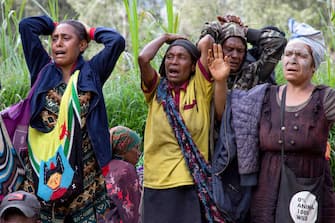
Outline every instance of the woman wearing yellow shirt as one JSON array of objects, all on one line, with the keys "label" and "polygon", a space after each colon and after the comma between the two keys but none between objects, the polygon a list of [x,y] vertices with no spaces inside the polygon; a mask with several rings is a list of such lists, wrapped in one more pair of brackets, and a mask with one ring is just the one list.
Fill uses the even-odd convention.
[{"label": "woman wearing yellow shirt", "polygon": [[[168,223],[173,222],[184,223],[200,223],[205,221],[212,222],[223,221],[211,199],[206,185],[209,185],[207,162],[208,158],[208,150],[210,119],[210,104],[213,93],[213,81],[219,86],[214,90],[226,89],[226,78],[229,73],[229,68],[213,77],[209,74],[207,60],[207,51],[213,43],[211,36],[206,36],[198,42],[198,48],[183,36],[175,34],[165,34],[152,41],[142,50],[138,59],[141,73],[141,85],[148,107],[148,113],[144,138],[144,184],[143,207],[143,223]],[[150,63],[164,43],[169,44],[158,73]]]}]

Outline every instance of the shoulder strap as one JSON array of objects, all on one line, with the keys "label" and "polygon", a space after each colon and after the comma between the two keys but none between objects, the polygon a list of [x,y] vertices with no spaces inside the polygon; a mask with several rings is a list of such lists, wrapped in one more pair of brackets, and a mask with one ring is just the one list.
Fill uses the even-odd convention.
[{"label": "shoulder strap", "polygon": [[282,93],[281,102],[280,115],[280,119],[281,137],[282,142],[281,151],[281,160],[283,165],[284,156],[285,142],[285,115],[286,97],[286,86],[285,86]]}]

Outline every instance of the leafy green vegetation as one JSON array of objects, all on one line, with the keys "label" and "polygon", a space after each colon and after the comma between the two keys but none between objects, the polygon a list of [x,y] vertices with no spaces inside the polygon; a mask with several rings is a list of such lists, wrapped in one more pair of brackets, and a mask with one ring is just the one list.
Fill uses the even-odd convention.
[{"label": "leafy green vegetation", "polygon": [[[205,21],[216,20],[216,15],[231,14],[240,15],[245,24],[257,28],[267,25],[277,25],[286,32],[287,17],[294,17],[299,21],[303,21],[323,30],[329,51],[326,62],[322,64],[312,81],[318,84],[324,84],[334,87],[335,83],[334,71],[335,45],[334,35],[335,19],[334,8],[329,1],[299,0],[295,1],[285,0],[280,2],[272,0],[238,1],[234,0],[216,1],[187,0],[183,1],[163,0],[142,1],[130,0],[115,0],[97,1],[73,0],[63,1],[53,0],[29,1],[1,0],[0,5],[1,14],[0,21],[0,69],[1,73],[0,110],[25,97],[30,87],[29,73],[25,63],[18,31],[18,23],[23,16],[29,16],[43,13],[47,14],[57,21],[69,18],[79,19],[89,25],[94,26],[100,25],[114,27],[124,35],[127,40],[126,50],[120,58],[110,78],[104,88],[104,92],[109,120],[109,126],[124,125],[133,129],[143,136],[147,109],[140,87],[140,81],[137,57],[143,46],[156,37],[164,32],[177,33],[183,33],[195,42],[199,36],[200,30]],[[100,46],[91,41],[89,49],[83,55],[88,58],[95,54]],[[277,83],[285,83],[280,62],[276,69]],[[164,52],[163,48],[152,62],[153,67],[158,68]],[[333,148],[335,148],[335,128],[333,128],[330,135],[329,140]],[[332,151],[332,169],[335,174],[335,151]],[[49,44],[49,37],[42,40],[47,48]],[[264,14],[264,5],[268,7]],[[70,4],[72,10],[67,10]]]}]

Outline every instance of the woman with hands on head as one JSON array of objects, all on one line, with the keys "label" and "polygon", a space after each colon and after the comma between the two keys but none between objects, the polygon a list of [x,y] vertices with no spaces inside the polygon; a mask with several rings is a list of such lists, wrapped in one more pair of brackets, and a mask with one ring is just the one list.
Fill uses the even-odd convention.
[{"label": "woman with hands on head", "polygon": [[[75,20],[68,20],[57,23],[47,16],[26,17],[19,23],[19,29],[26,61],[31,77],[31,84],[38,83],[31,100],[31,117],[28,137],[29,153],[24,159],[26,170],[26,179],[22,186],[24,190],[36,194],[41,201],[41,222],[98,222],[103,220],[110,207],[110,203],[107,196],[104,178],[108,172],[108,164],[112,158],[107,117],[103,95],[102,88],[112,71],[120,55],[125,47],[125,40],[118,32],[111,28],[101,27],[93,28]],[[93,40],[104,45],[103,49],[86,62],[82,55],[88,47],[89,40]],[[51,55],[45,50],[40,39],[40,35],[51,35]]]},{"label": "woman with hands on head", "polygon": [[[138,59],[141,73],[141,86],[149,108],[144,137],[144,183],[143,206],[143,222],[148,223],[160,222],[165,223],[170,222],[187,223],[191,222],[198,223],[206,221],[214,221],[223,222],[223,218],[213,204],[207,189],[202,187],[209,184],[208,172],[207,167],[210,117],[210,104],[213,93],[213,82],[220,84],[221,89],[225,89],[225,79],[228,74],[229,69],[223,69],[211,76],[207,65],[216,66],[216,56],[223,52],[216,48],[208,53],[213,56],[207,59],[208,49],[207,44],[212,44],[209,39],[199,41],[197,47],[183,36],[176,34],[163,34],[147,44],[141,52]],[[158,72],[151,66],[150,62],[165,43],[169,44]]]},{"label": "woman with hands on head", "polygon": [[[240,89],[247,90],[257,85],[268,81],[276,65],[279,61],[286,44],[286,40],[284,35],[280,30],[275,27],[269,27],[261,29],[253,29],[244,24],[239,16],[233,15],[227,15],[223,16],[217,16],[217,21],[206,22],[200,36],[200,40],[205,36],[211,36],[215,43],[221,43],[224,55],[230,57],[230,74],[228,80],[228,89]],[[249,43],[258,49],[257,58],[250,59],[248,44]],[[210,44],[208,48],[212,48]]]}]

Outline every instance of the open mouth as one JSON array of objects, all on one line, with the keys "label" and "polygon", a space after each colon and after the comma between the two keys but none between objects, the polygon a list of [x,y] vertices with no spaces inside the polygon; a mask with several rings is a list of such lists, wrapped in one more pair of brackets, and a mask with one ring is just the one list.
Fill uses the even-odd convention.
[{"label": "open mouth", "polygon": [[179,72],[180,71],[174,68],[170,68],[169,70],[168,68],[168,72],[169,76],[175,77],[173,76],[178,76]]},{"label": "open mouth", "polygon": [[286,70],[288,72],[297,72],[298,70],[298,69],[291,67],[287,67]]},{"label": "open mouth", "polygon": [[65,53],[65,51],[57,50],[59,51],[55,51],[55,55],[57,56],[66,54]]}]

